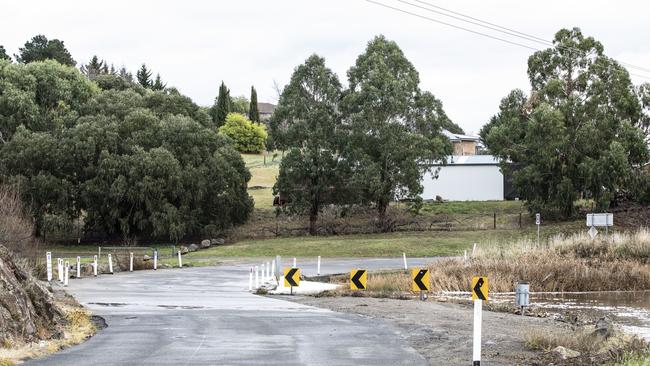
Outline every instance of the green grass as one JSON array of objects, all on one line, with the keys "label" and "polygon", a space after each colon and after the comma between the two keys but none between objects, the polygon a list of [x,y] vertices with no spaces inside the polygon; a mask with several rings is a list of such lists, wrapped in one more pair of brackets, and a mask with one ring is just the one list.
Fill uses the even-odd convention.
[{"label": "green grass", "polygon": [[281,159],[280,152],[274,160],[271,152],[266,158],[266,165],[264,162],[264,154],[241,154],[244,160],[251,173],[252,177],[248,184],[249,189],[248,192],[254,200],[255,209],[264,208],[272,208],[273,198],[272,188],[276,181],[279,169],[279,163]]},{"label": "green grass", "polygon": [[421,211],[422,213],[439,214],[491,214],[495,212],[498,214],[517,214],[523,211],[525,215],[526,213],[523,205],[523,201],[456,201],[452,202],[425,202]]}]

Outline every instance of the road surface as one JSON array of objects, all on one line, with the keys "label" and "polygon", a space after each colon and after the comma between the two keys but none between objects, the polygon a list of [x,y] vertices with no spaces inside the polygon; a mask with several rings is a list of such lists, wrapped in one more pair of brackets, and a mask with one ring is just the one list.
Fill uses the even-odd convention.
[{"label": "road surface", "polygon": [[[343,314],[273,298],[254,295],[247,292],[249,264],[124,273],[70,281],[68,289],[81,303],[106,320],[108,326],[86,342],[43,359],[30,361],[26,365],[212,365],[425,365],[425,359],[408,345],[394,327],[382,321],[356,315]],[[321,273],[342,273],[354,268],[380,269],[399,268],[403,266],[402,259],[356,259],[352,260],[322,260]],[[306,274],[315,274],[315,263],[299,260],[298,267],[302,265]],[[420,264],[428,260],[410,260],[410,265]]]}]

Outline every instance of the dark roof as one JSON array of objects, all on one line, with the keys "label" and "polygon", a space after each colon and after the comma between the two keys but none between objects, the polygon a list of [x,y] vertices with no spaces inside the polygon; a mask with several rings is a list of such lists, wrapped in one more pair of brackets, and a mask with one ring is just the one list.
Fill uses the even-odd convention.
[{"label": "dark roof", "polygon": [[276,105],[269,103],[258,103],[258,109],[260,114],[272,114],[274,110],[276,107]]}]

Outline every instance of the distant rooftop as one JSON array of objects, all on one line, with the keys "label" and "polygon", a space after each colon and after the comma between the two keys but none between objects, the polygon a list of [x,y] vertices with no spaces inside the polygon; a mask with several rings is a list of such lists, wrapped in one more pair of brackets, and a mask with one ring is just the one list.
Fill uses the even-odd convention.
[{"label": "distant rooftop", "polygon": [[277,106],[271,103],[267,103],[261,102],[262,103],[258,103],[258,109],[260,114],[268,114],[268,115],[272,114],[274,110],[276,107]]},{"label": "distant rooftop", "polygon": [[459,134],[452,133],[447,130],[442,130],[442,133],[446,136],[452,141],[474,141],[478,142],[480,141],[480,137],[479,136],[475,136]]},{"label": "distant rooftop", "polygon": [[[451,155],[446,157],[447,161],[447,165],[455,166],[462,165],[498,165],[500,161],[498,158],[492,155]],[[439,163],[433,163],[432,166],[439,166]]]}]

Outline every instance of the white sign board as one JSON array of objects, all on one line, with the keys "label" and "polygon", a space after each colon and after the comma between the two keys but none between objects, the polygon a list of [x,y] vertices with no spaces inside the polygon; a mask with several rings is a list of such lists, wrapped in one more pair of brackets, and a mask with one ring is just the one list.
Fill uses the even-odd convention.
[{"label": "white sign board", "polygon": [[536,225],[540,225],[541,223],[541,215],[540,213],[536,213]]},{"label": "white sign board", "polygon": [[587,214],[586,219],[586,225],[589,227],[604,227],[613,226],[613,213],[599,213],[597,214]]}]

